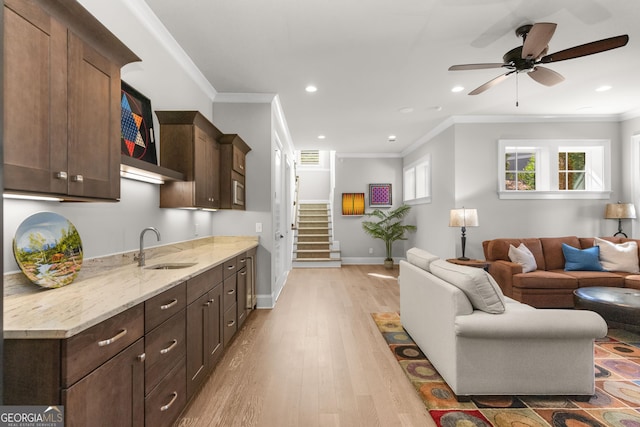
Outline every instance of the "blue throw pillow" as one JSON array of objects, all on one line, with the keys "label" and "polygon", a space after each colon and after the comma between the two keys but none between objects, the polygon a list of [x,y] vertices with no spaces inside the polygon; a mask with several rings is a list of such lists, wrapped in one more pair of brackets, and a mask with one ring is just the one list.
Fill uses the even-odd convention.
[{"label": "blue throw pillow", "polygon": [[595,246],[582,250],[573,247],[563,243],[562,248],[565,259],[565,271],[604,271],[604,270],[599,261],[599,247]]}]

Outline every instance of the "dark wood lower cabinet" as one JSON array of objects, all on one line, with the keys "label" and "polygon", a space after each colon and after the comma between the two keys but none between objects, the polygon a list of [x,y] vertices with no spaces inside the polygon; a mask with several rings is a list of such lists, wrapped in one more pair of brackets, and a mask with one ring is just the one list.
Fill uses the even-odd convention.
[{"label": "dark wood lower cabinet", "polygon": [[[65,407],[65,426],[70,427],[84,427],[93,425],[116,426],[143,426],[145,422],[144,417],[144,362],[141,356],[144,352],[144,339],[139,339],[135,343],[70,387],[62,391],[62,403]],[[41,402],[38,404],[48,404],[48,402]]]},{"label": "dark wood lower cabinet", "polygon": [[171,426],[178,417],[186,405],[187,401],[186,388],[186,368],[183,358],[154,390],[145,398],[145,427],[166,427]]},{"label": "dark wood lower cabinet", "polygon": [[187,306],[187,359],[186,363],[187,395],[189,399],[202,385],[215,365],[221,357],[223,349],[222,334],[222,282]]},{"label": "dark wood lower cabinet", "polygon": [[158,427],[171,426],[193,396],[205,382],[247,316],[245,305],[247,290],[246,267],[237,268],[233,258],[225,263],[214,267],[67,339],[8,339],[4,341],[3,390],[5,405],[65,405],[65,426],[137,426]]}]

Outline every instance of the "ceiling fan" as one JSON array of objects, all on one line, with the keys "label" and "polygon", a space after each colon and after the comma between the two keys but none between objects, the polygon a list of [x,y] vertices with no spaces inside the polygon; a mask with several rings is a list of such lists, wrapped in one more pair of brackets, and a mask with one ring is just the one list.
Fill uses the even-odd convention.
[{"label": "ceiling fan", "polygon": [[626,45],[629,39],[629,35],[622,35],[592,42],[566,49],[552,54],[548,54],[548,44],[554,34],[557,24],[553,23],[536,23],[532,25],[524,25],[516,29],[516,35],[523,38],[523,44],[507,52],[503,57],[503,63],[487,63],[454,65],[449,67],[449,71],[469,70],[499,68],[505,68],[507,72],[487,82],[470,92],[469,95],[477,95],[505,80],[512,74],[525,73],[537,82],[547,86],[552,86],[563,81],[564,77],[558,73],[548,68],[540,66],[539,64],[547,64],[594,54],[621,47]]}]

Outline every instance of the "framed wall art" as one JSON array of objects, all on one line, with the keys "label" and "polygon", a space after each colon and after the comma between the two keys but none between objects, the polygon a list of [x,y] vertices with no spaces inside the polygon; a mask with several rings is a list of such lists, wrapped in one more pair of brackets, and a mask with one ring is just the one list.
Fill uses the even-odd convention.
[{"label": "framed wall art", "polygon": [[342,193],[342,216],[360,216],[364,215],[365,209],[365,193]]},{"label": "framed wall art", "polygon": [[153,122],[151,104],[150,100],[146,97],[123,81],[121,83],[121,151],[123,155],[139,159],[157,165],[157,157],[153,127]]},{"label": "framed wall art", "polygon": [[369,207],[392,207],[392,184],[369,184]]}]

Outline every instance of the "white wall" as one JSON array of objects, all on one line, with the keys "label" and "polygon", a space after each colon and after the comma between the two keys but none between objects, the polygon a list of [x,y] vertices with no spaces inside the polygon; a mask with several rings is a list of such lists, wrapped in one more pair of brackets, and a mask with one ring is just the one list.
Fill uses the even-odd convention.
[{"label": "white wall", "polygon": [[139,236],[144,227],[155,226],[161,232],[161,241],[157,242],[154,233],[148,233],[144,239],[145,247],[150,247],[199,238],[212,235],[212,230],[215,214],[210,212],[172,209],[159,209],[159,189],[157,185],[121,179],[121,201],[116,203],[70,203],[27,201],[4,199],[4,273],[19,271],[13,255],[12,240],[19,225],[29,216],[35,213],[44,211],[55,212],[65,217],[73,223],[82,239],[84,256],[86,259],[136,250],[139,246]]},{"label": "white wall", "polygon": [[[418,229],[416,233],[411,235],[405,247],[410,248],[416,246],[427,250],[444,258],[453,257],[456,253],[456,245],[459,246],[460,238],[460,230],[448,227],[449,215],[449,209],[456,207],[455,192],[455,172],[457,168],[455,158],[454,128],[450,127],[404,158],[403,165],[408,165],[427,155],[431,156],[432,169],[431,174],[431,185],[432,203],[414,205],[407,220],[417,225]],[[472,242],[472,231],[469,227],[469,242]]]},{"label": "white wall", "polygon": [[[621,172],[622,144],[620,123],[611,121],[595,122],[515,123],[461,123],[453,125],[405,158],[405,164],[410,163],[425,153],[431,153],[432,168],[432,204],[417,206],[413,214],[417,215],[418,233],[410,242],[444,257],[461,256],[460,229],[448,227],[448,210],[454,208],[466,207],[478,209],[480,227],[467,227],[466,255],[473,258],[483,258],[482,241],[498,237],[533,237],[570,235],[585,236],[613,235],[618,223],[603,218],[605,204],[624,196]],[[500,200],[497,193],[498,139],[558,139],[602,138],[611,140],[612,176],[612,192],[610,200]]]},{"label": "white wall", "polygon": [[299,178],[299,182],[298,197],[300,201],[320,201],[324,202],[329,201],[331,193],[331,171],[330,152],[326,151],[320,151],[319,156],[319,165],[297,165],[296,173]]},{"label": "white wall", "polygon": [[[274,301],[272,276],[271,272],[273,239],[271,194],[271,105],[262,103],[215,103],[212,108],[216,126],[224,133],[238,133],[251,148],[246,157],[246,168],[247,172],[245,184],[246,198],[246,211],[218,211],[213,227],[214,235],[256,234],[260,236],[260,247],[258,251],[258,280],[257,284],[258,304],[272,306]],[[256,222],[262,225],[262,232],[256,233]]]},{"label": "white wall", "polygon": [[[372,238],[363,231],[361,224],[368,217],[350,216],[342,216],[342,193],[365,193],[366,211],[370,212],[374,209],[369,207],[368,185],[374,183],[392,183],[392,203],[394,208],[402,205],[402,158],[364,158],[342,157],[338,154],[335,169],[336,185],[333,203],[334,239],[340,241],[341,256],[344,263],[381,263],[386,254],[384,242]],[[393,247],[393,257],[404,257],[406,250],[405,241],[397,241]],[[373,248],[373,254],[369,254],[369,248]]]},{"label": "white wall", "polygon": [[[624,228],[630,237],[640,238],[640,116],[623,121],[621,128],[622,154],[621,152],[622,191],[621,200],[631,202],[635,204],[637,216],[639,217],[634,220],[626,221],[631,225]],[[631,230],[631,235],[627,232]]]}]

